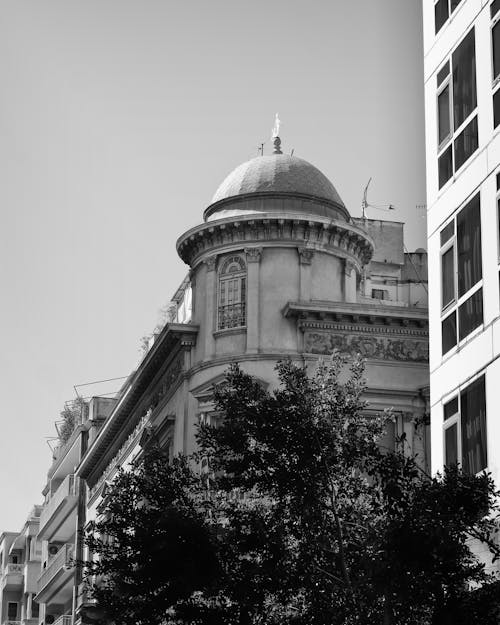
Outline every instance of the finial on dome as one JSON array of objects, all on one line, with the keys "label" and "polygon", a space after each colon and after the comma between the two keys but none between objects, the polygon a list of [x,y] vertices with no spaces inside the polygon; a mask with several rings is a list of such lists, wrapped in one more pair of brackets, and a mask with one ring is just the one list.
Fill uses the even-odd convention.
[{"label": "finial on dome", "polygon": [[272,130],[272,136],[274,147],[273,154],[282,154],[281,147],[281,140],[279,136],[280,123],[281,123],[279,118],[278,113],[276,113],[274,126]]}]

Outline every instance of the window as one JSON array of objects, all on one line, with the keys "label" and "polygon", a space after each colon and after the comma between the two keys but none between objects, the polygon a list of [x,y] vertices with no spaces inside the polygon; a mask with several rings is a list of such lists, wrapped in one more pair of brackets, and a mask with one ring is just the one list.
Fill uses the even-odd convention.
[{"label": "window", "polygon": [[493,107],[494,129],[500,124],[500,13],[500,0],[495,0],[490,6],[492,22],[491,33],[492,77],[492,84],[494,89],[493,98]]},{"label": "window", "polygon": [[225,259],[221,266],[219,277],[218,308],[218,328],[219,330],[246,326],[246,266],[244,260],[239,256],[232,256]]},{"label": "window", "polygon": [[437,77],[438,168],[439,188],[441,188],[478,148],[478,129],[476,109],[477,108],[475,54],[475,30],[472,28],[439,71]]},{"label": "window", "polygon": [[441,297],[442,319],[442,354],[446,353],[483,323],[482,274],[480,211],[480,196],[478,193],[466,206],[462,208],[440,232],[441,256]]},{"label": "window", "polygon": [[32,618],[38,618],[39,616],[39,605],[36,601],[32,600],[32,604],[31,608],[32,612]]},{"label": "window", "polygon": [[386,299],[385,295],[386,291],[383,289],[372,289],[372,298],[382,300]]},{"label": "window", "polygon": [[471,474],[475,474],[487,468],[486,410],[485,395],[485,376],[483,375],[468,386],[444,406],[444,457],[446,465],[461,464],[464,471]]},{"label": "window", "polygon": [[17,618],[17,612],[18,606],[17,602],[8,602],[8,620],[16,620]]},{"label": "window", "polygon": [[449,17],[455,10],[460,3],[461,0],[437,0],[435,3],[435,33],[437,34]]}]

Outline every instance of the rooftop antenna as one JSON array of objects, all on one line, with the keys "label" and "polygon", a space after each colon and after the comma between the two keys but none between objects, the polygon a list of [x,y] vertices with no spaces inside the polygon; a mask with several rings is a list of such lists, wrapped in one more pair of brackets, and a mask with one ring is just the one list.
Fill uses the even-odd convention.
[{"label": "rooftop antenna", "polygon": [[381,205],[375,205],[368,202],[367,198],[367,194],[368,188],[372,179],[371,176],[364,190],[363,198],[362,203],[362,218],[366,220],[367,218],[366,208],[368,207],[373,208],[377,210],[381,210],[386,211],[395,210],[396,208],[393,204]]},{"label": "rooftop antenna", "polygon": [[263,144],[262,142],[258,148],[257,149],[259,153],[260,151],[260,155],[263,156],[264,145],[264,141]]},{"label": "rooftop antenna", "polygon": [[292,148],[290,156],[293,156],[294,152],[294,148]]}]

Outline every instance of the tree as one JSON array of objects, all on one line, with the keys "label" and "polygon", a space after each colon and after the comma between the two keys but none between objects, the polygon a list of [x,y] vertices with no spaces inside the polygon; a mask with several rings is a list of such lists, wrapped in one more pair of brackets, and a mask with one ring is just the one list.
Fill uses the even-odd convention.
[{"label": "tree", "polygon": [[[288,361],[277,365],[281,388],[270,394],[235,365],[229,371],[225,383],[216,392],[217,409],[223,417],[220,427],[203,425],[199,434],[200,452],[207,457],[213,473],[211,489],[219,494],[220,514],[227,528],[223,566],[234,573],[222,590],[239,609],[239,623],[269,623],[274,622],[326,624],[382,623],[425,625],[446,623],[447,618],[463,619],[482,609],[482,623],[497,622],[499,601],[494,597],[495,581],[471,550],[471,538],[487,543],[498,558],[498,551],[491,537],[495,531],[496,493],[490,476],[468,476],[455,467],[432,479],[422,474],[415,460],[400,452],[383,452],[377,444],[384,430],[385,419],[368,415],[362,397],[364,389],[364,365],[356,360],[345,375],[346,361],[337,354],[329,364],[322,363],[311,377]],[[249,496],[233,501],[227,496],[238,491]]]},{"label": "tree", "polygon": [[152,448],[146,452],[140,462],[129,471],[120,470],[101,505],[98,519],[90,523],[85,535],[85,542],[94,557],[84,563],[86,582],[103,615],[103,621],[126,625],[153,625],[176,620],[177,609],[194,594],[210,588],[218,574],[218,560],[213,537],[202,502],[197,498],[199,477],[194,474],[185,458],[179,457],[169,464],[168,459],[158,448]]},{"label": "tree", "polygon": [[[413,458],[380,449],[378,444],[390,415],[375,417],[366,410],[363,362],[357,360],[350,366],[336,353],[329,363],[321,363],[312,375],[288,361],[278,364],[279,388],[270,393],[237,366],[232,366],[214,396],[219,425],[202,424],[198,434],[199,451],[194,458],[177,458],[171,466],[158,450],[145,455],[142,461],[128,473],[120,472],[101,508],[102,516],[92,526],[86,542],[99,559],[88,565],[88,575],[102,576],[101,584],[94,584],[94,595],[108,617],[117,624],[238,625],[436,625],[499,622],[498,583],[471,551],[471,540],[482,541],[498,556],[494,540],[497,492],[489,475],[470,476],[453,467],[433,478],[424,475]],[[201,475],[193,468],[208,467]]]}]

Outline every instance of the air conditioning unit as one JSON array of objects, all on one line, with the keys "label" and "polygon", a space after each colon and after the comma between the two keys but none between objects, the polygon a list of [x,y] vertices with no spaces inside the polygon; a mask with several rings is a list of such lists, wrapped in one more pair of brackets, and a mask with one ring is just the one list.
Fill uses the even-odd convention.
[{"label": "air conditioning unit", "polygon": [[52,556],[57,554],[59,550],[58,546],[56,545],[50,545],[48,549],[48,553]]}]

